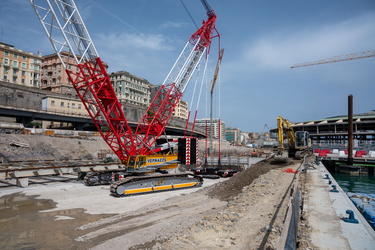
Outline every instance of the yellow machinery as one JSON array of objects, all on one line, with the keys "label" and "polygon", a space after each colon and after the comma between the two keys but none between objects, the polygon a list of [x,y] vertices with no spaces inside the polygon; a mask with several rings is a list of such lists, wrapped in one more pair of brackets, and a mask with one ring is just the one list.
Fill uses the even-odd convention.
[{"label": "yellow machinery", "polygon": [[[286,119],[285,119],[278,115],[277,121],[278,131],[278,139],[279,145],[278,150],[275,156],[275,160],[279,162],[286,162],[288,159],[288,157],[299,159],[306,153],[311,153],[311,140],[308,131],[298,131],[294,132],[290,122]],[[286,152],[286,148],[284,144],[284,134],[289,142],[287,147],[288,151]]]},{"label": "yellow machinery", "polygon": [[178,156],[175,154],[157,154],[155,155],[142,155],[130,156],[126,165],[127,165],[127,172],[134,173],[132,172],[139,173],[145,173],[177,168],[179,162],[178,160]]},{"label": "yellow machinery", "polygon": [[[113,196],[123,196],[136,194],[147,193],[193,187],[200,187],[203,183],[203,177],[187,173],[180,173],[172,174],[167,172],[167,170],[176,168],[178,164],[178,156],[175,154],[158,154],[156,155],[138,155],[129,157],[127,164],[127,171],[121,174],[117,173],[113,178],[113,182],[110,188],[110,191]],[[131,175],[133,173],[144,173],[141,176]],[[158,172],[162,174],[153,174],[147,175],[147,173],[154,173]]]}]

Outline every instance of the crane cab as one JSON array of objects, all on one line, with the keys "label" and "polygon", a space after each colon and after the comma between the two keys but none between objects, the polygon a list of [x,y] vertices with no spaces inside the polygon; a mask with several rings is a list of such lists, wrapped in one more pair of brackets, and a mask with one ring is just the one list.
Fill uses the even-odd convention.
[{"label": "crane cab", "polygon": [[176,154],[172,154],[164,155],[166,154],[162,154],[160,155],[142,155],[130,156],[126,164],[127,168],[127,172],[136,173],[149,173],[161,170],[164,170],[177,168],[178,164],[178,158]]}]

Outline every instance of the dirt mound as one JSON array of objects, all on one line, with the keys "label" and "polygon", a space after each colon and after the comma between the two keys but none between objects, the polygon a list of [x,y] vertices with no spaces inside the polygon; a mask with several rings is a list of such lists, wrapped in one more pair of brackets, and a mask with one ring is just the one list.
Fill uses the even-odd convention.
[{"label": "dirt mound", "polygon": [[215,185],[210,187],[208,191],[208,195],[212,198],[217,198],[223,201],[227,201],[241,193],[243,188],[249,185],[257,178],[273,169],[284,167],[294,163],[287,163],[273,164],[272,160],[266,159],[253,165],[249,168],[242,172],[232,177],[226,181]]}]

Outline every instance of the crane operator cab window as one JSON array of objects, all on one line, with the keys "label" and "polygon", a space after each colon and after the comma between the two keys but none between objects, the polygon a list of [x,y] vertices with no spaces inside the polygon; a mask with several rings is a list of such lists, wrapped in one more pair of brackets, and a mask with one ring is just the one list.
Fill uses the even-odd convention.
[{"label": "crane operator cab window", "polygon": [[297,131],[295,134],[296,140],[295,144],[296,148],[303,147],[307,147],[309,144],[309,135],[307,131]]},{"label": "crane operator cab window", "polygon": [[131,156],[129,159],[128,163],[128,167],[132,167],[137,168],[143,167],[146,163],[146,156]]},{"label": "crane operator cab window", "polygon": [[137,156],[130,156],[130,158],[129,158],[127,166],[130,167],[135,167],[136,157]]}]

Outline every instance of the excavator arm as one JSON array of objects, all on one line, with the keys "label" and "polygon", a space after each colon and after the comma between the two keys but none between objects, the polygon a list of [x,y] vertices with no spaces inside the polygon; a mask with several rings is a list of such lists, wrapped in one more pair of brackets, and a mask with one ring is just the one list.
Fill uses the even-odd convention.
[{"label": "excavator arm", "polygon": [[[277,120],[278,134],[278,139],[279,145],[278,150],[275,156],[276,161],[281,162],[286,162],[289,157],[293,157],[299,159],[305,151],[310,152],[311,142],[309,134],[307,131],[298,131],[294,132],[293,128],[288,120],[278,116]],[[286,156],[286,150],[284,144],[284,135],[288,141],[288,153]]]}]

